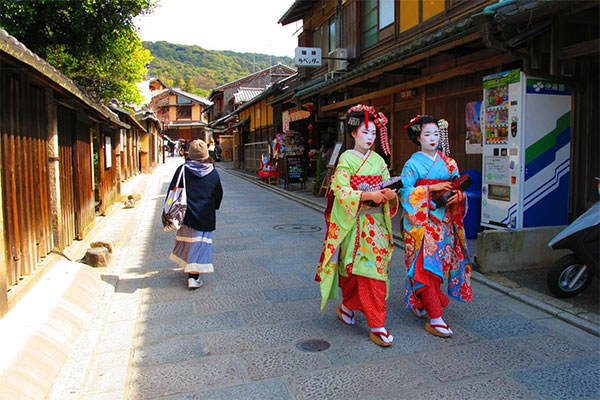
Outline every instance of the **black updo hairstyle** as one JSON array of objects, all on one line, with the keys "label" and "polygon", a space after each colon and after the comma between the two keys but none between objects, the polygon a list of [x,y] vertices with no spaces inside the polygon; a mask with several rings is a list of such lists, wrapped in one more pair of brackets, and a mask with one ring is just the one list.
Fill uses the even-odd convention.
[{"label": "black updo hairstyle", "polygon": [[420,146],[419,137],[421,132],[424,125],[431,123],[438,124],[438,120],[432,116],[426,115],[418,116],[412,119],[409,124],[405,126],[406,131],[409,139],[417,145]]},{"label": "black updo hairstyle", "polygon": [[[347,132],[351,134],[352,131],[356,131],[360,124],[364,122],[365,118],[365,111],[355,111],[346,114],[347,119],[346,124]],[[368,120],[374,123],[376,117],[372,113],[368,112]]]}]

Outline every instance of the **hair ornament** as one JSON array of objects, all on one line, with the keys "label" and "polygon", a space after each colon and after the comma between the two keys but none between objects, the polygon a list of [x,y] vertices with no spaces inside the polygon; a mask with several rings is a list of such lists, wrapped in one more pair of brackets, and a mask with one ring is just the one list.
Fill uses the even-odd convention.
[{"label": "hair ornament", "polygon": [[410,120],[408,124],[404,126],[405,131],[406,130],[410,128],[413,132],[418,132],[420,133],[422,126],[420,122],[422,118],[422,116],[421,115],[417,115]]},{"label": "hair ornament", "polygon": [[369,123],[369,113],[374,117],[374,123],[380,134],[381,147],[386,155],[390,155],[391,153],[389,142],[387,127],[388,120],[383,113],[376,111],[374,107],[360,104],[357,104],[349,109],[346,114],[348,126],[360,126],[360,119],[354,116],[350,116],[350,114],[359,112],[364,113],[365,125],[368,129]]},{"label": "hair ornament", "polygon": [[440,131],[440,148],[443,154],[447,156],[451,155],[450,154],[450,151],[448,133],[448,126],[449,126],[448,122],[444,119],[440,119],[438,122],[438,127]]},{"label": "hair ornament", "polygon": [[360,119],[355,117],[349,117],[347,123],[349,124],[347,125],[355,126],[359,126],[360,124]]}]

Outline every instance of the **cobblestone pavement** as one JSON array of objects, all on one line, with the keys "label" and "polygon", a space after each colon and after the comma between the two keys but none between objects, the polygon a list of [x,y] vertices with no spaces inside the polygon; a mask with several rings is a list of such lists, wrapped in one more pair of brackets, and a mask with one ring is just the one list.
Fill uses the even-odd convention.
[{"label": "cobblestone pavement", "polygon": [[[104,303],[104,321],[95,340],[88,330],[80,340],[93,347],[88,359],[85,375],[62,373],[63,384],[49,398],[116,399],[431,399],[452,398],[475,399],[566,399],[600,398],[600,339],[486,286],[474,282],[474,300],[467,305],[452,301],[444,316],[456,334],[450,339],[435,338],[423,329],[423,323],[403,308],[403,252],[395,251],[391,267],[391,287],[386,325],[396,338],[393,347],[383,349],[370,342],[365,318],[359,314],[357,326],[349,327],[338,321],[333,301],[321,315],[318,285],[313,280],[324,234],[323,215],[224,171],[220,171],[225,193],[213,240],[215,273],[201,276],[205,283],[202,288],[188,292],[184,272],[168,259],[174,243],[174,232],[163,232],[159,217],[168,183],[180,159],[172,159],[155,171],[131,225],[132,238],[112,293]],[[323,339],[332,345],[322,352],[302,352],[297,345],[305,339]],[[82,357],[69,362],[73,371],[86,362]]]}]

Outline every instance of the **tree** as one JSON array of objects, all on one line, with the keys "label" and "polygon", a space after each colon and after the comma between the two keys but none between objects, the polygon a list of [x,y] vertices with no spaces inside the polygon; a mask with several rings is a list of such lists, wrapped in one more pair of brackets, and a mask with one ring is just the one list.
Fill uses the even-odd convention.
[{"label": "tree", "polygon": [[138,15],[151,12],[154,6],[153,0],[82,0],[74,1],[30,0],[26,1],[0,0],[0,25],[34,52],[99,98],[107,101],[114,97],[124,102],[137,103],[141,99],[135,83],[143,78],[146,66],[151,59],[150,53],[144,49],[132,21]]}]

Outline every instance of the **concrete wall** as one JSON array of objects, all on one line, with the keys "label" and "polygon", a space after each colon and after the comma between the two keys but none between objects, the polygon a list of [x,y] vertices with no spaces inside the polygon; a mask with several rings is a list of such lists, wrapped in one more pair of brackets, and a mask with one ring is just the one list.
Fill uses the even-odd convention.
[{"label": "concrete wall", "polygon": [[560,257],[571,252],[567,250],[552,250],[547,245],[550,240],[564,228],[564,225],[554,227],[527,228],[511,230],[488,230],[478,234],[478,243],[476,269],[484,273],[520,270],[530,268],[549,267]]}]

